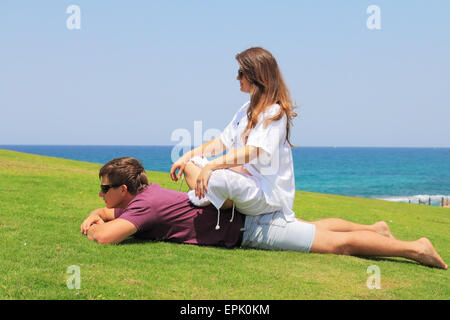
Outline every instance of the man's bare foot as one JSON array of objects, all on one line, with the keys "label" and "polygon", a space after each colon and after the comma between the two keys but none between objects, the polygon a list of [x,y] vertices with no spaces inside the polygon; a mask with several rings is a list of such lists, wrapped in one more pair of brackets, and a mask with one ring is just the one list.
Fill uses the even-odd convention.
[{"label": "man's bare foot", "polygon": [[422,238],[416,241],[420,246],[419,253],[416,260],[422,264],[447,270],[448,266],[442,259],[436,251],[433,246],[431,242],[426,238]]},{"label": "man's bare foot", "polygon": [[387,223],[383,221],[380,221],[373,224],[375,231],[376,232],[382,235],[390,238],[395,239],[392,234],[391,235],[390,229]]}]

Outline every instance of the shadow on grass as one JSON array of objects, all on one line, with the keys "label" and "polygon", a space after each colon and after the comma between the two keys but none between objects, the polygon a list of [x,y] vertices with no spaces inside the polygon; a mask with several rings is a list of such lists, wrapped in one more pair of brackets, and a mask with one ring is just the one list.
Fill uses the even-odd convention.
[{"label": "shadow on grass", "polygon": [[155,241],[143,239],[138,238],[134,237],[130,237],[119,243],[118,245],[123,245],[136,244],[153,243],[159,242],[160,241]]},{"label": "shadow on grass", "polygon": [[417,265],[421,265],[421,264],[415,261],[398,258],[381,257],[369,256],[353,256],[360,259],[376,261],[390,262],[408,264]]},{"label": "shadow on grass", "polygon": [[[388,257],[366,256],[352,256],[359,259],[375,261],[389,262],[394,263],[399,263],[412,265],[425,266],[417,262],[401,258]],[[155,240],[143,239],[134,237],[130,237],[118,244],[119,245],[145,244],[147,243],[149,244],[160,243],[161,241]],[[216,246],[211,246],[193,245],[200,247],[208,247],[227,251],[235,249],[246,251],[248,250],[249,252],[253,250],[258,251],[268,251],[259,249],[242,247],[239,246],[235,248],[228,248]],[[173,243],[172,241],[167,243]],[[173,244],[178,244],[177,242]]]},{"label": "shadow on grass", "polygon": [[198,247],[211,248],[229,251],[234,249],[238,249],[241,247],[233,248],[229,248],[217,246],[202,245],[192,244],[181,243],[168,241],[153,240],[140,238],[132,237],[130,237],[117,244],[117,245],[121,245],[142,244],[147,244],[164,243],[168,243],[178,245],[185,245]]}]

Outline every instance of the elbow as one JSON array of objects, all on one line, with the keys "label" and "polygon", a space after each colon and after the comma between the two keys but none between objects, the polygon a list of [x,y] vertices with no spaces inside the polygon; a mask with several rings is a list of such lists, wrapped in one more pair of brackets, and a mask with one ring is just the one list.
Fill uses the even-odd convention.
[{"label": "elbow", "polygon": [[96,242],[99,244],[111,244],[115,243],[114,239],[103,233],[97,231],[96,233],[95,231],[93,232],[88,234],[88,239]]},{"label": "elbow", "polygon": [[95,241],[100,244],[116,244],[120,242],[120,241],[112,236],[109,236],[105,234],[101,234],[96,237]]},{"label": "elbow", "polygon": [[251,145],[247,145],[249,146],[246,146],[246,152],[245,156],[246,160],[245,162],[249,162],[258,157],[259,157],[260,153],[260,147],[256,147]]},{"label": "elbow", "polygon": [[258,147],[251,145],[247,145],[246,148],[247,153],[252,155],[255,154],[259,153],[260,147]]},{"label": "elbow", "polygon": [[110,244],[114,243],[107,237],[103,236],[99,236],[95,238],[94,237],[94,241],[98,243],[99,244]]}]

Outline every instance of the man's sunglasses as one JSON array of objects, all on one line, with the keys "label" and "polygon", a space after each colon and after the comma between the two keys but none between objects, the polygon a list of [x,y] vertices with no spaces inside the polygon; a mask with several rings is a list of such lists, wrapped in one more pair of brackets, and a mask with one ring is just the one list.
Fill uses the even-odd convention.
[{"label": "man's sunglasses", "polygon": [[110,188],[116,188],[122,185],[123,184],[119,184],[117,185],[100,185],[101,191],[105,196],[107,192],[108,192]]}]

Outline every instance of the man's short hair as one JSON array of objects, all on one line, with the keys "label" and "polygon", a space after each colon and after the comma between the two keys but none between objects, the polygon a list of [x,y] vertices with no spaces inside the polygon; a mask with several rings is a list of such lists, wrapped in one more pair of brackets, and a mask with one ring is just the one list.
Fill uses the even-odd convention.
[{"label": "man's short hair", "polygon": [[99,178],[107,177],[111,185],[126,185],[130,194],[135,195],[139,193],[149,185],[148,179],[146,175],[145,170],[141,163],[137,160],[133,158],[129,157],[122,157],[111,160],[107,163],[100,169],[99,174]]}]

